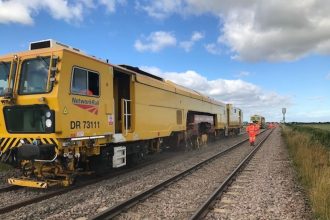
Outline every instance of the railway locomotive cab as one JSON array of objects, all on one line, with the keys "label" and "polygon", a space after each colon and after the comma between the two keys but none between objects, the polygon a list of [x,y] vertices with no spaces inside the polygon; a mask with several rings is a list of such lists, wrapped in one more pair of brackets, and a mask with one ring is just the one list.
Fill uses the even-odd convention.
[{"label": "railway locomotive cab", "polygon": [[21,166],[23,173],[22,177],[8,179],[9,184],[32,187],[45,188],[55,185],[69,186],[77,175],[89,174],[100,168],[108,167],[115,168],[124,166],[130,162],[137,162],[144,160],[145,156],[159,151],[162,144],[178,145],[197,147],[210,136],[215,137],[228,132],[227,112],[225,104],[206,97],[196,92],[140,70],[126,65],[116,66],[84,54],[76,49],[52,40],[31,43],[30,50],[0,57],[0,93],[1,107],[0,125],[1,137],[0,141],[1,159],[5,161],[15,161]]},{"label": "railway locomotive cab", "polygon": [[259,124],[259,127],[263,129],[266,128],[266,124],[265,119],[263,116],[259,115],[252,115],[250,119],[250,121],[257,124],[258,126]]}]

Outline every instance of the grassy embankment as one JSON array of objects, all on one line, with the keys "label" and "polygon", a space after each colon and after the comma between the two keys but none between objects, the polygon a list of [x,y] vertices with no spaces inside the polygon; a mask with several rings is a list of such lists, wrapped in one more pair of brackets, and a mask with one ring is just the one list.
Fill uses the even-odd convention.
[{"label": "grassy embankment", "polygon": [[294,126],[285,126],[283,129],[283,135],[287,144],[291,156],[294,162],[296,170],[298,171],[299,178],[307,192],[309,197],[314,214],[317,219],[330,219],[330,131],[323,129],[307,126],[296,125]]},{"label": "grassy embankment", "polygon": [[324,130],[330,131],[330,124],[305,124],[302,126],[307,127],[318,128]]}]

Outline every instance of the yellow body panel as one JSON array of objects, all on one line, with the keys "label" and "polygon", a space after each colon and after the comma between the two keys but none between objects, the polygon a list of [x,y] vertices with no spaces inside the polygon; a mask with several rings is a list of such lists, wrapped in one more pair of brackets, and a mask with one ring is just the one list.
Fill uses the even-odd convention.
[{"label": "yellow body panel", "polygon": [[253,115],[250,117],[250,121],[252,122],[256,122],[261,128],[266,128],[266,124],[265,119],[263,116],[259,115]]},{"label": "yellow body panel", "polygon": [[[17,96],[15,101],[15,105],[47,104],[51,109],[55,110],[55,133],[51,134],[9,134],[6,130],[3,114],[1,114],[0,121],[0,129],[2,132],[2,138],[16,138],[14,146],[18,146],[20,138],[30,138],[31,140],[43,138],[50,138],[57,141],[60,149],[63,140],[70,138],[96,136],[102,135],[107,136],[98,140],[98,144],[111,142],[111,136],[115,133],[114,128],[114,124],[108,124],[109,116],[114,117],[113,72],[114,66],[108,64],[96,59],[71,50],[60,48],[50,48],[30,51],[15,54],[20,58],[20,63],[26,59],[33,58],[37,56],[58,56],[60,60],[57,66],[56,82],[54,87],[50,93],[44,94],[27,95]],[[215,114],[217,119],[215,127],[218,129],[225,129],[226,123],[225,104],[210,99],[196,92],[177,85],[171,82],[160,81],[137,73],[131,72],[131,78],[133,79],[131,91],[132,107],[132,128],[129,133],[124,133],[125,141],[129,141],[151,139],[159,137],[168,136],[174,131],[184,131],[186,128],[185,120],[188,111],[205,112]],[[100,97],[93,97],[71,94],[70,90],[73,67],[78,67],[97,72],[100,76]],[[79,101],[99,103],[95,106],[98,110],[97,115],[79,107],[73,103],[73,98]],[[177,110],[182,111],[182,124],[177,124]],[[89,122],[98,124],[97,129],[83,124]],[[8,56],[0,60],[11,60],[12,56]],[[80,126],[73,126],[74,122],[80,122]],[[40,101],[41,96],[45,101]],[[16,73],[20,74],[20,68]],[[1,111],[4,105],[0,105]],[[7,150],[6,147],[1,150]]]},{"label": "yellow body panel", "polygon": [[44,181],[39,181],[24,179],[9,178],[8,181],[9,184],[13,185],[29,187],[36,188],[48,188],[48,183]]},{"label": "yellow body panel", "polygon": [[158,82],[158,84],[163,84],[163,86],[154,87],[152,83],[148,84],[141,80],[134,83],[135,87],[135,133],[139,135],[142,139],[147,139],[160,136],[169,136],[172,131],[181,131],[186,130],[186,123],[177,124],[177,111],[181,110],[183,114],[183,122],[186,122],[187,111],[192,111],[210,113],[217,115],[216,129],[223,129],[225,124],[225,105],[217,104],[200,100],[203,98],[197,99],[195,98],[193,93],[184,92],[178,88],[174,90],[164,82]]},{"label": "yellow body panel", "polygon": [[229,128],[241,128],[242,126],[242,122],[243,118],[242,111],[238,108],[232,106],[234,105],[230,104],[226,104],[227,113],[227,117],[228,121],[227,123]]},{"label": "yellow body panel", "polygon": [[[15,105],[23,105],[48,104],[49,108],[55,111],[55,133],[51,134],[11,134],[7,132],[3,113],[0,117],[0,124],[1,138],[17,138],[15,142],[22,138],[28,138],[32,140],[37,139],[50,138],[57,141],[61,148],[61,140],[73,137],[88,136],[109,135],[114,132],[113,124],[109,126],[107,116],[113,114],[113,99],[112,68],[107,64],[103,62],[69,50],[61,48],[61,49],[56,48],[54,49],[42,49],[34,51],[19,53],[15,54],[19,57],[21,63],[27,59],[35,58],[37,56],[57,56],[61,59],[57,66],[58,72],[56,75],[56,82],[51,92],[43,94],[17,95],[15,98]],[[73,67],[79,67],[94,71],[100,74],[100,97],[92,97],[70,94],[71,78]],[[85,101],[94,101],[99,104],[94,106],[99,110],[97,114],[92,113],[80,108],[73,104],[73,98]],[[72,129],[72,122],[81,122],[80,128]],[[96,128],[86,125],[97,122],[98,123]],[[0,111],[3,112],[3,108],[6,104],[0,104]],[[1,150],[7,150],[7,146],[5,145]],[[20,74],[20,68],[18,68],[17,73]],[[15,143],[15,148],[20,143]],[[43,97],[43,101],[39,100]],[[10,60],[8,58],[4,60]]]},{"label": "yellow body panel", "polygon": [[[58,102],[59,100],[58,119],[58,123],[60,124],[56,129],[57,136],[61,138],[86,136],[105,135],[114,134],[114,129],[113,125],[109,125],[108,122],[107,116],[113,114],[113,98],[112,69],[109,65],[82,55],[69,51],[64,51],[62,60],[63,60],[61,71],[61,77],[59,85]],[[70,93],[71,78],[73,67],[78,67],[97,72],[100,76],[100,97],[92,97],[80,95],[75,95]],[[92,113],[73,104],[73,99],[85,101],[94,101],[99,104],[95,105],[98,110],[97,114]],[[95,128],[83,124],[86,121],[96,122],[100,124]],[[70,123],[80,121],[80,127],[73,127]]]}]

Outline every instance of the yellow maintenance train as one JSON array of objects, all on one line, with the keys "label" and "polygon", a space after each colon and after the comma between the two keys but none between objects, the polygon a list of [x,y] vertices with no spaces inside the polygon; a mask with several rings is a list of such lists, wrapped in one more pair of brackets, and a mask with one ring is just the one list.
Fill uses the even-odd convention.
[{"label": "yellow maintenance train", "polygon": [[259,125],[261,129],[262,127],[263,129],[266,128],[266,124],[265,117],[264,117],[260,115],[253,115],[250,117],[250,121]]},{"label": "yellow maintenance train", "polygon": [[69,186],[77,175],[88,174],[100,167],[123,167],[129,161],[138,162],[144,159],[145,155],[159,151],[162,145],[176,146],[181,145],[198,147],[202,139],[239,132],[242,126],[243,115],[241,110],[231,105],[216,101],[191,90],[127,65],[114,65],[83,53],[79,50],[52,40],[46,40],[31,43],[29,50],[0,57],[0,99],[1,103],[0,128],[0,141],[1,159],[5,161],[15,161],[19,163],[23,172],[22,178],[9,178],[9,184],[31,187],[45,188],[55,185]]}]

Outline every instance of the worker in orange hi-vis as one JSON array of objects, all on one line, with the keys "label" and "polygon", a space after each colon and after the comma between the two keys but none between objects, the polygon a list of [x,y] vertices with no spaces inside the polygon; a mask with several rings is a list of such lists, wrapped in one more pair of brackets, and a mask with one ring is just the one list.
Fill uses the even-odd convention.
[{"label": "worker in orange hi-vis", "polygon": [[272,123],[271,123],[269,123],[268,128],[269,129],[275,128],[274,127]]},{"label": "worker in orange hi-vis", "polygon": [[255,141],[257,133],[259,129],[258,126],[253,123],[249,123],[249,124],[246,129],[247,132],[249,136],[249,141],[251,146],[255,144]]},{"label": "worker in orange hi-vis", "polygon": [[260,132],[260,125],[255,122],[252,123],[255,125],[256,134],[257,136]]}]

